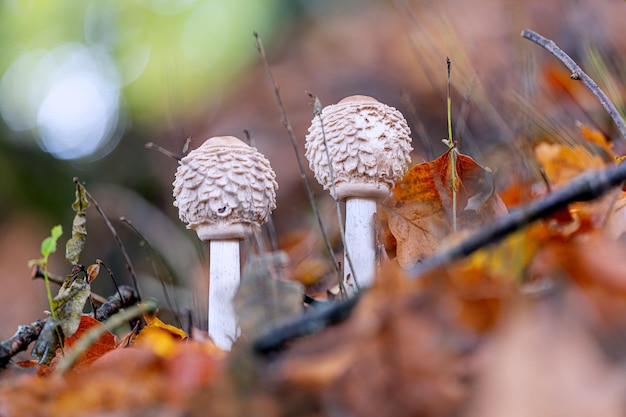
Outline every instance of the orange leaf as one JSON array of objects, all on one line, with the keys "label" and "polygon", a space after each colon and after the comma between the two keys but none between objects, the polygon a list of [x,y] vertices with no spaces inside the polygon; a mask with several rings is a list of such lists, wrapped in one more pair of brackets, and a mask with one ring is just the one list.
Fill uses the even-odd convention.
[{"label": "orange leaf", "polygon": [[442,238],[453,232],[453,180],[450,153],[454,151],[456,158],[456,189],[457,205],[456,216],[458,227],[464,229],[475,228],[506,212],[504,205],[500,199],[494,192],[493,180],[491,171],[480,166],[471,158],[452,149],[433,161],[416,165],[394,187],[389,198],[383,203],[388,219],[389,228],[397,242],[397,259],[402,268],[409,268],[433,254]]},{"label": "orange leaf", "polygon": [[546,64],[546,65],[543,71],[544,75],[549,87],[555,92],[565,94],[574,99],[579,95],[585,93],[586,89],[583,83],[577,80],[573,80],[571,77],[571,73],[565,70],[562,66],[558,66],[553,64]]},{"label": "orange leaf", "polygon": [[[580,145],[572,146],[557,144],[540,143],[535,149],[535,157],[542,167],[550,184],[558,187],[568,182],[577,176],[589,170],[604,168],[608,163],[599,155],[593,154]],[[550,220],[554,230],[566,236],[590,228],[594,229],[603,226],[618,194],[617,192],[608,193],[601,198],[594,201],[570,204],[569,208],[560,213],[560,217],[551,215]]]},{"label": "orange leaf", "polygon": [[598,155],[593,155],[583,147],[578,145],[572,147],[559,144],[550,144],[543,142],[535,147],[535,157],[542,167],[549,181],[553,185],[558,185],[566,183],[576,176],[590,169],[600,169],[606,165],[605,161]]},{"label": "orange leaf", "polygon": [[583,137],[589,142],[595,145],[604,150],[609,157],[614,158],[615,156],[612,149],[610,144],[604,134],[598,130],[592,128],[582,123],[578,122],[577,125],[581,132]]},{"label": "orange leaf", "polygon": [[[80,369],[80,368],[90,364],[97,359],[109,351],[116,348],[117,340],[115,336],[111,332],[107,331],[94,343],[85,351],[75,365],[74,369]],[[97,326],[101,326],[102,324],[89,315],[83,314],[78,328],[74,335],[65,339],[65,348],[71,348],[81,336],[92,327]]]},{"label": "orange leaf", "polygon": [[165,357],[174,355],[177,351],[178,343],[187,337],[187,334],[182,330],[174,326],[169,325],[163,322],[155,316],[143,316],[148,324],[139,334],[136,338],[133,346],[138,347],[143,347],[153,351],[157,355]]}]

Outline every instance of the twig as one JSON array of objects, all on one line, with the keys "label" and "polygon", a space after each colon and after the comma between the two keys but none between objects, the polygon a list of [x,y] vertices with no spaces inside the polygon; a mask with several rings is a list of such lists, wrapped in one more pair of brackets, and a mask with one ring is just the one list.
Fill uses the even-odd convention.
[{"label": "twig", "polygon": [[621,133],[623,138],[626,139],[626,123],[616,108],[607,96],[593,80],[577,65],[575,61],[557,46],[555,42],[529,29],[523,29],[521,36],[541,46],[551,53],[565,65],[571,72],[571,79],[582,81],[587,88],[596,96],[602,105],[613,120]]},{"label": "twig", "polygon": [[147,299],[144,303],[135,305],[111,317],[102,324],[91,328],[75,343],[73,347],[59,362],[55,370],[56,374],[62,375],[71,369],[84,352],[102,336],[107,331],[112,331],[123,325],[130,320],[140,316],[145,313],[150,314],[156,312],[158,305],[157,301],[153,299]]},{"label": "twig", "polygon": [[[62,277],[48,272],[48,277],[49,281],[55,284],[59,285],[63,285],[65,279]],[[44,275],[43,271],[39,265],[34,265],[32,273],[32,279],[40,278],[43,279]],[[98,294],[91,292],[91,296],[96,303],[102,304],[106,302],[106,298]]]},{"label": "twig", "polygon": [[[275,252],[279,250],[278,235],[273,217],[271,213],[266,224],[271,250],[271,252]],[[245,128],[243,131],[248,145],[255,147],[255,143],[250,131]]]},{"label": "twig", "polygon": [[[136,291],[137,291],[138,299],[141,300],[141,294],[139,288],[136,274],[133,266],[129,256],[120,238],[112,224],[106,215],[92,195],[85,189],[85,194],[90,201],[94,206],[103,219],[108,228],[113,236],[116,243],[120,249],[124,257],[126,264],[128,270],[131,276],[132,281]],[[75,177],[74,181],[76,184],[79,180]]]},{"label": "twig", "polygon": [[37,339],[47,319],[40,319],[28,325],[23,325],[19,326],[15,334],[11,337],[1,342],[0,343],[0,369],[4,368],[9,362],[11,358],[20,352],[26,350],[30,344]]},{"label": "twig", "polygon": [[106,302],[99,307],[96,311],[94,317],[96,320],[101,322],[106,320],[110,317],[117,313],[122,309],[127,308],[137,303],[138,299],[137,293],[133,287],[126,285],[120,285],[115,294],[106,299]]},{"label": "twig", "polygon": [[[145,149],[155,150],[175,160],[180,162],[182,158],[181,157],[166,149],[152,142],[149,142],[144,145]],[[186,149],[182,150],[185,151]]]},{"label": "twig", "polygon": [[177,304],[175,309],[168,292],[164,280],[158,270],[155,262],[155,258],[158,257],[162,262],[162,258],[154,249],[143,234],[133,225],[131,221],[122,216],[119,220],[133,231],[141,240],[147,251],[148,256],[153,270],[160,282],[167,306],[174,314],[178,326],[182,328],[182,322],[178,313],[179,309]]},{"label": "twig", "polygon": [[329,257],[332,262],[341,283],[341,269],[335,258],[332,246],[326,232],[311,188],[307,178],[306,173],[302,159],[299,153],[297,139],[288,118],[282,102],[278,88],[272,74],[265,52],[262,42],[257,32],[253,32],[255,39],[257,49],[264,67],[266,75],[272,87],[273,94],[279,110],[283,127],[287,130],[296,158],[306,192],[319,226]]},{"label": "twig", "polygon": [[254,341],[252,346],[254,351],[258,354],[264,355],[277,351],[282,350],[289,341],[319,332],[325,328],[343,321],[348,318],[352,310],[357,304],[364,292],[358,292],[351,297],[329,305],[323,305],[310,310],[300,318],[281,326],[275,328],[260,337]]},{"label": "twig", "polygon": [[[417,278],[430,271],[465,257],[479,249],[499,242],[508,235],[523,228],[536,221],[552,214],[572,203],[593,200],[626,181],[626,162],[603,170],[587,172],[575,178],[562,188],[553,192],[541,200],[533,202],[526,206],[494,221],[480,231],[472,235],[444,252],[438,253],[409,271],[410,276]],[[291,340],[317,332],[348,317],[363,292],[350,299],[330,305],[273,330],[255,341],[253,347],[257,353],[264,354],[281,349]]]},{"label": "twig", "polygon": [[[322,116],[322,106],[318,97],[307,91],[307,95],[313,100],[314,116],[319,118],[325,153],[328,165],[329,176],[331,185],[330,193],[335,205],[340,235],[345,254],[345,259],[349,266],[353,281],[358,291],[361,289],[359,283],[348,247],[346,240],[343,217],[341,213],[341,206],[337,196],[334,176],[334,172],[325,133],[324,124]],[[344,277],[340,277],[339,284],[342,296],[346,296],[347,294],[344,281]]]}]

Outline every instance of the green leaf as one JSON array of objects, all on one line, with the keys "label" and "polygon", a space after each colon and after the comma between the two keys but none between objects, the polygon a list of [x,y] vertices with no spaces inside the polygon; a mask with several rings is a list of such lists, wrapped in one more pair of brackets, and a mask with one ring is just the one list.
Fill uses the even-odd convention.
[{"label": "green leaf", "polygon": [[79,257],[84,247],[87,235],[86,222],[86,211],[90,204],[86,198],[85,188],[78,182],[76,184],[76,199],[71,208],[76,212],[73,222],[72,229],[72,237],[66,242],[66,261],[73,266],[79,263]]},{"label": "green leaf", "polygon": [[63,232],[61,225],[55,225],[51,230],[51,235],[43,240],[41,246],[41,252],[45,259],[52,253],[56,252],[57,242]]}]

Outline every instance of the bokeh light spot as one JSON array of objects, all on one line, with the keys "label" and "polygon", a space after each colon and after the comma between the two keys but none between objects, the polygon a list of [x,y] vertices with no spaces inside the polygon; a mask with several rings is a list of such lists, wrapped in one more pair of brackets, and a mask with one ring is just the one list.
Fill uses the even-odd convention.
[{"label": "bokeh light spot", "polygon": [[17,131],[32,130],[39,145],[45,151],[60,159],[80,159],[101,157],[112,148],[109,143],[118,129],[118,121],[120,117],[120,83],[116,67],[108,54],[99,48],[89,48],[79,42],[60,45],[50,52],[38,51],[27,53],[16,59],[0,81],[0,114],[11,129]]}]

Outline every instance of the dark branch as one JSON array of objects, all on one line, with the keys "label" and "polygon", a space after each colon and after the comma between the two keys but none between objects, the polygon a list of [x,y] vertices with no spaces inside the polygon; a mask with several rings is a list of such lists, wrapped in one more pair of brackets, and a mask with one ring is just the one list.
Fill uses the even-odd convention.
[{"label": "dark branch", "polygon": [[120,285],[116,293],[108,298],[104,304],[103,304],[95,311],[95,319],[101,322],[106,320],[113,315],[120,311],[121,309],[126,308],[138,302],[138,295],[133,287],[125,285]]},{"label": "dark branch", "polygon": [[47,319],[40,319],[28,325],[21,325],[13,336],[1,342],[0,343],[0,369],[5,368],[13,356],[27,349],[29,345],[37,339]]}]

